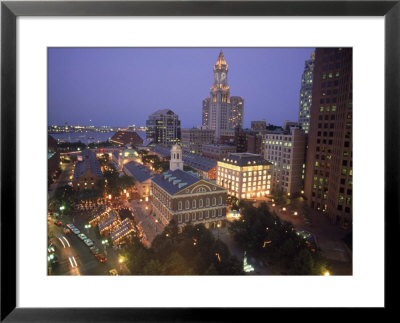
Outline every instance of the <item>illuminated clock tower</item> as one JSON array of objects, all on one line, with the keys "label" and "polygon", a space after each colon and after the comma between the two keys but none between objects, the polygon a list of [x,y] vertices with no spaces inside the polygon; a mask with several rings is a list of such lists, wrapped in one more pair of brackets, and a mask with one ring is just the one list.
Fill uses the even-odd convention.
[{"label": "illuminated clock tower", "polygon": [[228,129],[228,124],[230,109],[230,91],[229,86],[227,82],[228,66],[226,62],[222,50],[219,55],[218,59],[214,67],[214,82],[211,88],[210,96],[208,121],[208,125],[209,129],[215,130],[215,138],[219,139],[220,137],[221,130]]},{"label": "illuminated clock tower", "polygon": [[243,113],[244,101],[242,97],[230,97],[230,88],[227,82],[228,67],[222,51],[221,51],[213,70],[214,76],[214,82],[211,88],[210,97],[204,99],[202,106],[202,125],[207,127],[209,129],[215,130],[215,139],[220,139],[222,131],[228,129],[234,129],[238,126],[243,127]]}]

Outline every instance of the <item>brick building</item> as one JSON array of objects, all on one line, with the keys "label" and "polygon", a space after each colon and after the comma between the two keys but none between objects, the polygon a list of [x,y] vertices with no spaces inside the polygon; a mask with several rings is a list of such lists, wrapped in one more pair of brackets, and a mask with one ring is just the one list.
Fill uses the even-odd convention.
[{"label": "brick building", "polygon": [[[185,172],[182,168],[165,172],[160,175],[155,175],[152,179],[152,190],[151,203],[153,212],[166,226],[173,218],[180,227],[186,224],[193,224],[204,223],[207,228],[214,228],[218,225],[224,225],[226,214],[226,207],[227,191],[207,180],[201,178],[194,173],[190,172]],[[173,158],[170,163],[175,164]]]}]

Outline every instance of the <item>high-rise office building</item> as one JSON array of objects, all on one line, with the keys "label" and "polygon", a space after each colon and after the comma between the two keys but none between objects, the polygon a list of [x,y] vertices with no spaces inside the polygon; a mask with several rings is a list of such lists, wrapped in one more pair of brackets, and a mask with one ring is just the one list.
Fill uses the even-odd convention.
[{"label": "high-rise office building", "polygon": [[159,110],[150,115],[148,120],[146,122],[146,139],[150,141],[155,144],[159,144],[167,146],[171,146],[180,142],[181,134],[180,121],[178,117],[172,110],[168,109],[162,109],[164,110]]},{"label": "high-rise office building", "polygon": [[346,226],[351,224],[352,220],[352,97],[352,48],[317,48],[315,54],[312,99],[307,157],[306,161],[305,194],[309,205],[313,208],[327,214],[332,221]]},{"label": "high-rise office building", "polygon": [[[243,114],[244,100],[240,97],[230,97],[230,88],[227,81],[228,67],[222,51],[221,51],[214,67],[214,83],[211,88],[210,97],[203,100],[202,107],[202,124],[210,129],[215,130],[215,138],[219,139],[221,135],[221,131],[228,129],[232,129],[238,125],[243,125]],[[231,98],[233,103],[233,108],[232,110]]]},{"label": "high-rise office building", "polygon": [[306,136],[298,127],[292,127],[277,134],[277,132],[263,135],[264,149],[264,158],[273,164],[272,189],[292,194],[299,193],[303,190],[303,185],[305,165],[304,160],[305,156]]},{"label": "high-rise office building", "polygon": [[202,107],[202,126],[207,127],[208,127],[209,118],[209,114],[210,98],[206,98],[203,100]]},{"label": "high-rise office building", "polygon": [[310,59],[305,62],[305,67],[302,76],[300,94],[299,116],[298,121],[303,131],[307,134],[309,131],[310,115],[310,111],[312,100],[313,73],[314,67],[315,56],[315,52],[313,52]]},{"label": "high-rise office building", "polygon": [[244,105],[244,101],[242,97],[236,96],[231,96],[230,99],[230,104],[229,117],[229,121],[228,125],[229,129],[233,129],[237,127],[239,127],[243,128],[243,121]]}]

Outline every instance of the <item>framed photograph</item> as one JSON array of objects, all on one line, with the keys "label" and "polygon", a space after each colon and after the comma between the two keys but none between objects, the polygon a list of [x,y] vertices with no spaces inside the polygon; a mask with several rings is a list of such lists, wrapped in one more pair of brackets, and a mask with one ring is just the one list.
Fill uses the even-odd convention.
[{"label": "framed photograph", "polygon": [[[398,233],[399,104],[400,4],[396,1],[1,1],[1,320],[7,322],[32,321],[70,322],[179,321],[234,321],[240,315],[264,315],[271,308],[393,308],[394,302],[389,293],[398,279],[390,260],[397,252],[393,239]],[[319,239],[325,220],[340,229],[344,239],[340,245]],[[297,147],[303,146],[302,162],[293,162]],[[325,258],[328,251],[335,254],[327,264],[319,258],[321,249]],[[261,231],[244,223],[251,220],[263,227]],[[286,254],[295,254],[293,262],[286,259]],[[275,238],[281,244],[271,251]]]}]

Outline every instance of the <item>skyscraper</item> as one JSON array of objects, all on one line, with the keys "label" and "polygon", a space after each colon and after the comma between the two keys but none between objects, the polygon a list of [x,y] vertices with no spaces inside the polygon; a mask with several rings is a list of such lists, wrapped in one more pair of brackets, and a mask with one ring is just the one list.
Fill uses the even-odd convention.
[{"label": "skyscraper", "polygon": [[230,97],[230,104],[231,106],[229,112],[230,110],[229,117],[229,122],[228,126],[231,130],[237,127],[243,128],[243,121],[244,105],[244,101],[242,97],[235,96],[231,96],[233,97]]},{"label": "skyscraper", "polygon": [[209,114],[210,98],[206,98],[203,100],[202,109],[202,126],[208,127],[209,118]]},{"label": "skyscraper", "polygon": [[305,67],[302,76],[300,95],[299,116],[298,121],[303,131],[307,134],[309,131],[310,113],[310,109],[312,101],[313,72],[314,68],[315,52],[313,52],[310,59],[305,62]]},{"label": "skyscraper", "polygon": [[232,129],[238,125],[243,125],[243,106],[244,102],[241,97],[232,97],[234,105],[234,109],[232,111],[232,107],[230,93],[230,88],[227,82],[228,67],[222,51],[221,51],[214,67],[214,83],[211,88],[210,97],[203,100],[202,109],[202,118],[203,126],[206,126],[210,129],[215,130],[215,138],[219,139],[221,135],[221,130]]},{"label": "skyscraper", "polygon": [[332,221],[346,226],[351,224],[352,220],[352,48],[317,48],[315,54],[315,59],[309,134],[306,166],[305,187],[304,191],[309,205],[313,208],[327,214]]},{"label": "skyscraper", "polygon": [[171,146],[175,144],[180,142],[181,136],[180,120],[179,120],[177,115],[170,109],[165,109],[161,110],[158,110],[149,116],[149,118],[146,122],[146,138],[153,143],[167,146]]}]

